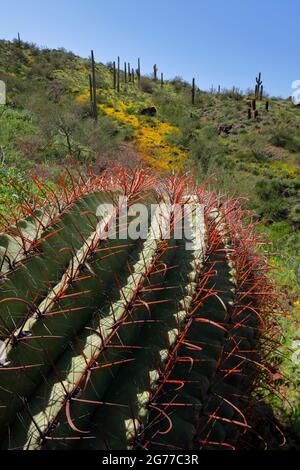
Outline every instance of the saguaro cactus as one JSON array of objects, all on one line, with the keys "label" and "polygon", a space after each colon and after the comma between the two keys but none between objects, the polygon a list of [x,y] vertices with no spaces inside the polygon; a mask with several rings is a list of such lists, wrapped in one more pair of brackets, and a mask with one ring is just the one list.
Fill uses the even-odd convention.
[{"label": "saguaro cactus", "polygon": [[94,54],[93,49],[91,52],[92,72],[92,80],[93,100],[93,115],[95,120],[97,121],[98,119],[97,100],[97,96],[96,79],[96,72]]},{"label": "saguaro cactus", "polygon": [[192,105],[195,105],[196,88],[195,83],[195,78],[193,78],[192,85]]},{"label": "saguaro cactus", "polygon": [[92,77],[90,73],[89,75],[89,85],[90,97],[91,113],[93,116],[93,88]]},{"label": "saguaro cactus", "polygon": [[165,74],[161,73],[161,88],[165,87],[164,86],[164,75]]},{"label": "saguaro cactus", "polygon": [[131,66],[129,62],[128,63],[128,81],[131,82],[132,81],[131,78]]},{"label": "saguaro cactus", "polygon": [[262,88],[262,82],[263,84],[261,77],[261,71],[258,76],[257,78],[256,76],[256,81],[255,94],[255,98],[258,99],[260,98],[262,91],[261,86]]},{"label": "saguaro cactus", "polygon": [[114,60],[113,65],[113,87],[116,91],[117,85],[117,76],[116,63]]},{"label": "saguaro cactus", "polygon": [[[257,243],[252,224],[243,224],[244,215],[238,201],[220,201],[219,196],[195,185],[192,180],[176,176],[159,178],[150,171],[113,168],[98,176],[62,178],[61,188],[53,192],[37,183],[37,195],[19,209],[11,224],[6,222],[0,240],[0,339],[0,446],[4,449],[46,450],[79,448],[84,449],[187,449],[236,448],[247,445],[247,435],[255,432],[253,391],[262,370],[267,370],[266,360],[260,365],[263,355],[260,340],[274,324],[273,311],[276,301],[265,260],[255,250]],[[155,210],[143,212],[143,236],[132,238],[130,225],[136,228],[135,203],[147,209],[155,203]]]},{"label": "saguaro cactus", "polygon": [[158,68],[156,64],[153,66],[153,76],[155,83],[157,80],[157,78]]},{"label": "saguaro cactus", "polygon": [[126,85],[127,83],[127,62],[124,62],[124,81]]},{"label": "saguaro cactus", "polygon": [[139,57],[138,59],[138,63],[137,74],[138,83],[140,86],[141,76],[141,62]]},{"label": "saguaro cactus", "polygon": [[117,91],[120,92],[120,57],[118,57],[118,62],[117,77]]}]

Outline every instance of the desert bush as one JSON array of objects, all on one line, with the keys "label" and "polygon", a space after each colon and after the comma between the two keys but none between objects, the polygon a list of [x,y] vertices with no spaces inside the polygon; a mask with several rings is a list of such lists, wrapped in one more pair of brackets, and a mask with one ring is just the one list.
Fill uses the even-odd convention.
[{"label": "desert bush", "polygon": [[292,224],[295,230],[300,230],[300,204],[297,204],[293,206],[291,210],[291,214],[290,216]]},{"label": "desert bush", "polygon": [[149,94],[153,94],[155,89],[154,83],[148,78],[144,77],[142,77],[140,81],[140,87],[142,91]]},{"label": "desert bush", "polygon": [[286,187],[281,180],[275,178],[272,180],[261,180],[256,183],[255,188],[260,199],[261,203],[258,208],[258,212],[261,217],[269,217],[276,221],[284,220],[288,218],[289,213],[289,209],[287,201],[285,199],[288,195]]},{"label": "desert bush", "polygon": [[173,86],[175,92],[178,93],[179,93],[188,88],[191,89],[191,85],[181,77],[179,76],[177,76],[172,79],[171,79],[169,83]]},{"label": "desert bush", "polygon": [[18,138],[15,142],[15,146],[16,150],[20,152],[25,158],[29,159],[33,159],[38,158],[39,154],[46,148],[48,143],[40,133],[36,133]]},{"label": "desert bush", "polygon": [[190,149],[190,156],[195,163],[201,172],[207,173],[210,165],[215,158],[222,153],[223,149],[218,139],[217,135],[217,131],[215,127],[207,127],[197,134],[197,135],[191,144]]},{"label": "desert bush", "polygon": [[223,89],[220,95],[220,98],[223,100],[232,99],[238,101],[244,99],[244,95],[242,91],[238,88],[236,87],[232,87],[232,89]]},{"label": "desert bush", "polygon": [[294,120],[287,115],[280,113],[277,120],[274,125],[269,131],[269,139],[272,144],[276,146],[284,148],[292,152],[300,152],[300,131],[295,120]]}]

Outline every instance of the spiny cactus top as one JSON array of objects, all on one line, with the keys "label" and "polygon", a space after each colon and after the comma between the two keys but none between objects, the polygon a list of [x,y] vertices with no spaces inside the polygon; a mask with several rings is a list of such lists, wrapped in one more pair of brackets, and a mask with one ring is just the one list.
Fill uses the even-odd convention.
[{"label": "spiny cactus top", "polygon": [[[245,214],[237,201],[221,201],[217,195],[187,179],[176,177],[161,178],[144,169],[130,170],[113,168],[98,176],[61,178],[60,190],[54,192],[36,180],[36,196],[29,196],[10,219],[3,218],[3,229],[0,239],[0,422],[1,447],[5,449],[185,449],[233,449],[245,447],[257,433],[253,411],[255,399],[253,394],[262,371],[266,371],[265,333],[273,326],[276,301],[265,260],[258,254],[253,224],[244,225]],[[136,223],[137,211],[144,217]],[[131,237],[133,229],[142,236]],[[113,213],[105,210],[114,207]]]}]

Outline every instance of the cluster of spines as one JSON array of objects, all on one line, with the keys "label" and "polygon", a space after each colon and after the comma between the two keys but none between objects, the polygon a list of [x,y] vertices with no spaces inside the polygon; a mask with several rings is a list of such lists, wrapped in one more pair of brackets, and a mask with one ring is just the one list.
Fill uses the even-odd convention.
[{"label": "cluster of spines", "polygon": [[[196,189],[191,182],[174,177],[161,182],[142,171],[136,171],[132,177],[121,169],[115,179],[109,171],[100,178],[89,178],[87,192],[108,189],[118,191],[137,202],[148,189],[152,195],[158,190],[157,198],[173,204],[189,203],[189,194],[197,194],[195,202],[205,205],[201,244],[189,255],[181,243],[169,237],[154,241],[150,237],[141,250],[137,243],[103,243],[92,221],[90,228],[98,237],[83,238],[83,250],[73,251],[69,267],[59,283],[52,287],[42,306],[34,299],[26,315],[26,321],[6,337],[6,352],[0,377],[17,374],[16,389],[19,414],[15,423],[6,419],[10,437],[5,444],[10,448],[57,448],[79,443],[96,448],[124,446],[143,448],[162,447],[235,448],[242,434],[251,430],[244,411],[249,405],[252,390],[262,367],[259,351],[260,337],[270,326],[269,317],[273,310],[272,286],[266,276],[266,266],[255,252],[256,245],[252,226],[244,228],[241,222],[243,214],[236,201],[221,206],[217,197],[207,191]],[[28,354],[28,345],[40,346],[46,366],[39,363],[8,363],[18,355],[15,349],[23,345],[22,362]],[[107,291],[107,284],[113,280],[119,295],[108,295],[106,302],[96,289]],[[125,279],[115,273],[125,261]],[[36,392],[36,401],[33,394],[39,376],[45,376]],[[100,271],[104,269],[111,271],[104,283]],[[6,298],[3,302],[13,305],[16,300]],[[126,258],[134,260],[138,254],[137,262],[126,263]],[[65,353],[62,343],[68,341]],[[24,380],[24,391],[18,388]],[[173,213],[173,227],[177,219]],[[87,306],[90,313],[84,313]]]},{"label": "cluster of spines", "polygon": [[[268,368],[261,361],[259,350],[262,332],[267,332],[272,324],[271,314],[274,310],[275,301],[272,284],[266,275],[266,266],[252,249],[256,245],[252,226],[243,229],[240,218],[240,209],[229,206],[219,214],[213,225],[206,249],[206,268],[198,273],[197,293],[192,302],[193,308],[188,312],[178,337],[168,352],[168,358],[163,369],[158,372],[159,384],[150,397],[151,418],[146,428],[136,435],[135,446],[149,449],[170,448],[186,448],[190,444],[192,448],[200,449],[213,448],[235,449],[242,441],[241,436],[253,431],[246,418],[253,390],[257,384],[261,368]],[[232,267],[227,274],[228,278],[227,282],[232,285],[232,298],[224,299],[226,292],[215,287],[218,282],[215,272],[220,269],[220,262]],[[211,300],[215,302],[219,301],[221,308],[215,318],[211,314],[209,304]],[[202,371],[198,363],[202,363],[204,371],[208,367],[208,373]],[[206,350],[210,350],[210,355],[205,359]],[[213,366],[204,365],[206,360]],[[226,279],[222,284],[226,289]],[[178,433],[178,429],[182,429],[182,434]]]}]

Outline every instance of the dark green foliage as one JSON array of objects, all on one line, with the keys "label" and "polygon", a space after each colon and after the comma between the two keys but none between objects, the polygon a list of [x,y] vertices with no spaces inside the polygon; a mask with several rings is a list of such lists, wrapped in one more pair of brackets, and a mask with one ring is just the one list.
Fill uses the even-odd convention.
[{"label": "dark green foliage", "polygon": [[143,78],[139,79],[139,85],[141,90],[146,93],[150,94],[154,93],[154,86],[153,81],[146,77],[141,77]]},{"label": "dark green foliage", "polygon": [[291,210],[291,220],[294,230],[299,231],[300,229],[300,203],[294,205]]},{"label": "dark green foliage", "polygon": [[275,221],[278,221],[287,219],[289,214],[289,206],[286,199],[290,196],[289,192],[290,190],[288,181],[287,183],[278,179],[271,179],[273,180],[261,181],[256,184],[256,189],[257,193],[261,200],[261,205],[259,211],[260,215],[264,217],[269,217]]},{"label": "dark green foliage", "polygon": [[222,147],[216,138],[217,134],[216,128],[211,127],[207,127],[200,132],[190,145],[190,155],[193,160],[197,166],[200,173],[207,175],[210,166],[213,162],[216,157],[222,153]]},{"label": "dark green foliage", "polygon": [[300,152],[300,132],[298,128],[293,121],[285,119],[277,123],[270,131],[270,142],[275,145],[283,148],[288,150],[292,152]]}]

